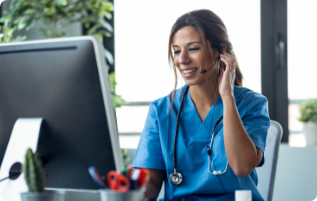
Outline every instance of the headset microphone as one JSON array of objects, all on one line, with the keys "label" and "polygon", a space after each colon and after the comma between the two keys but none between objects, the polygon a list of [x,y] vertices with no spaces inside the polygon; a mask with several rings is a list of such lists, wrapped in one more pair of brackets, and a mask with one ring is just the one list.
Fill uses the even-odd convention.
[{"label": "headset microphone", "polygon": [[[206,70],[201,71],[201,74],[204,74],[205,73],[213,67],[214,65],[213,66]],[[216,62],[215,61],[215,63],[216,63]]]},{"label": "headset microphone", "polygon": [[216,62],[220,57],[220,52],[214,64],[213,65],[213,66],[206,70],[202,70],[201,73],[202,74],[206,73],[206,72],[212,68],[216,63]]}]

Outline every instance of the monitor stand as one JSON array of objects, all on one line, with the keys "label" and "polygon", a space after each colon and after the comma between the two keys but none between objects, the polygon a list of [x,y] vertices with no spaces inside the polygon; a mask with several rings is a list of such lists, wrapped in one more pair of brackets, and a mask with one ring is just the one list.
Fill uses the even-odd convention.
[{"label": "monitor stand", "polygon": [[[8,177],[10,169],[16,162],[24,163],[25,157],[26,152],[28,148],[31,148],[33,152],[36,152],[40,133],[41,126],[44,118],[19,118],[16,122],[14,126],[2,163],[0,171],[0,179]],[[2,200],[7,201],[21,201],[20,194],[22,192],[27,192],[28,188],[24,179],[24,175],[22,172],[19,177],[14,179],[7,179],[1,182],[0,183],[0,196]]]}]

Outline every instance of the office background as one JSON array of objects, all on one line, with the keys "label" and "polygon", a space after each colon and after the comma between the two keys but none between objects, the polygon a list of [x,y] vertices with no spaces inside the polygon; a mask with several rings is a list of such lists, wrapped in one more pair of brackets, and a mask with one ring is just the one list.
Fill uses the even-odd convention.
[{"label": "office background", "polygon": [[[149,104],[153,100],[166,95],[173,89],[174,83],[173,74],[168,65],[167,54],[167,45],[170,28],[178,16],[190,10],[205,8],[210,9],[220,16],[226,26],[244,77],[244,86],[265,95],[269,101],[269,110],[271,119],[280,122],[284,130],[280,152],[273,200],[313,200],[317,194],[317,174],[313,171],[317,169],[316,147],[307,147],[302,130],[302,124],[297,120],[299,116],[298,103],[309,98],[317,98],[316,63],[314,61],[317,43],[316,37],[317,33],[316,18],[317,0],[227,0],[217,1],[197,0],[194,4],[188,0],[168,0],[154,1],[140,0],[136,1],[122,0],[113,0],[114,6],[113,19],[108,22],[114,26],[113,37],[103,39],[105,46],[115,56],[115,63],[110,67],[116,74],[117,86],[116,91],[127,101],[121,108],[117,108],[117,117],[120,136],[120,143],[123,148],[135,149],[138,145],[139,137],[143,127]],[[79,23],[68,25],[65,29],[68,36],[76,36],[88,34],[86,29]],[[40,39],[44,38],[37,29],[43,25],[40,21],[33,29],[26,33],[28,40]],[[5,1],[1,7],[1,15],[7,9],[10,1]],[[281,50],[284,44],[285,52]]]}]

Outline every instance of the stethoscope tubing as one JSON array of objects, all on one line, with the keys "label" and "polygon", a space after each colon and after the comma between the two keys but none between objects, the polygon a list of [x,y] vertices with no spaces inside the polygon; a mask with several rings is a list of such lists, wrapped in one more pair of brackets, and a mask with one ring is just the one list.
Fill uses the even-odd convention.
[{"label": "stethoscope tubing", "polygon": [[[174,140],[173,160],[174,164],[174,173],[176,174],[177,165],[176,161],[177,151],[177,141],[179,124],[180,116],[184,103],[185,96],[189,89],[189,86],[187,86],[182,97],[182,98],[179,110],[177,117],[176,127],[175,131]],[[210,162],[211,156],[211,154],[210,153],[208,160],[208,169],[211,174],[216,175],[224,174],[227,170],[228,166],[228,160],[227,162],[226,169],[223,171],[217,171],[217,173],[215,173],[211,172]],[[215,132],[217,127],[222,119],[223,119],[223,115],[221,115],[216,122],[214,127],[211,141],[210,146],[210,150],[212,147],[213,141]]]},{"label": "stethoscope tubing", "polygon": [[[217,175],[221,175],[225,173],[227,171],[228,167],[228,159],[227,162],[226,167],[224,171],[216,171],[216,170],[212,172],[211,169],[211,165],[210,161],[212,153],[212,151],[211,152],[208,158],[208,170],[210,174]],[[210,149],[212,150],[212,147],[215,133],[216,129],[220,122],[223,118],[223,114],[222,116],[220,116],[216,123],[214,127],[212,136],[210,144]]]},{"label": "stethoscope tubing", "polygon": [[174,143],[173,157],[174,167],[174,173],[176,173],[176,169],[177,165],[176,162],[177,146],[178,129],[179,127],[180,114],[182,110],[183,104],[185,98],[184,98],[189,88],[189,86],[187,86],[184,92],[181,102],[179,110],[177,117],[176,130],[175,128]]}]

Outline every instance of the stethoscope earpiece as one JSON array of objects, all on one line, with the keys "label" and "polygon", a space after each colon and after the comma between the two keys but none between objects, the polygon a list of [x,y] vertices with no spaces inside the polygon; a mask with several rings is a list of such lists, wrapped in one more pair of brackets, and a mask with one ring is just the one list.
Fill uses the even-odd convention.
[{"label": "stethoscope earpiece", "polygon": [[216,176],[216,175],[220,175],[224,173],[225,172],[219,171],[214,170],[212,173],[212,174]]}]

